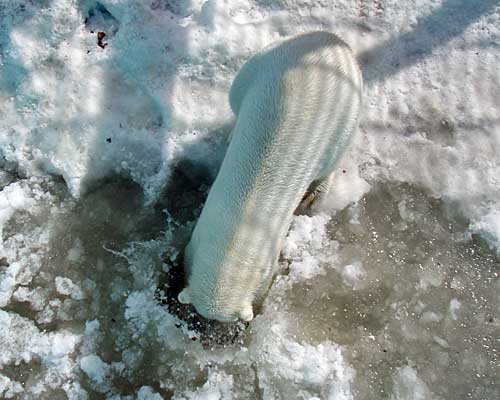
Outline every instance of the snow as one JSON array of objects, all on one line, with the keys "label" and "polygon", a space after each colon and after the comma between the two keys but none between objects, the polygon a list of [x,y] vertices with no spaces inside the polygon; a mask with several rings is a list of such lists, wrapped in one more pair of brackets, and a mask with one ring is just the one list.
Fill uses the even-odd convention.
[{"label": "snow", "polygon": [[[296,342],[287,338],[285,321],[271,323],[259,316],[255,322],[257,326],[267,325],[266,331],[260,330],[253,345],[261,348],[257,353],[259,364],[263,366],[258,373],[259,383],[265,398],[281,398],[304,397],[307,392],[304,388],[313,387],[322,394],[322,398],[345,400],[353,399],[350,386],[354,376],[354,372],[344,359],[341,348],[337,345],[327,341],[314,346],[307,343]],[[279,367],[286,365],[286,368]]]},{"label": "snow", "polygon": [[[336,1],[272,0],[47,0],[43,1],[9,0],[0,2],[0,292],[0,398],[137,399],[395,399],[500,399],[498,360],[500,317],[500,122],[497,115],[500,102],[500,6],[497,0]],[[283,249],[276,277],[260,310],[249,326],[198,325],[188,311],[165,304],[177,284],[172,278],[182,267],[182,250],[221,162],[234,119],[226,99],[232,79],[244,61],[269,44],[298,33],[318,29],[335,31],[351,45],[361,65],[365,82],[364,111],[357,137],[335,173],[331,192],[306,215],[295,216]],[[106,32],[104,49],[96,44],[99,31]]]},{"label": "snow", "polygon": [[[282,251],[283,256],[290,260],[289,268],[291,276],[308,279],[318,275],[324,275],[325,273],[323,262],[332,262],[333,252],[335,248],[335,243],[330,243],[327,239],[327,225],[330,220],[330,216],[323,214],[319,214],[311,217],[305,216],[296,216],[294,219],[288,235],[284,244]],[[312,256],[311,252],[322,248],[326,250],[323,258]],[[326,248],[331,246],[332,250],[327,253]]]}]

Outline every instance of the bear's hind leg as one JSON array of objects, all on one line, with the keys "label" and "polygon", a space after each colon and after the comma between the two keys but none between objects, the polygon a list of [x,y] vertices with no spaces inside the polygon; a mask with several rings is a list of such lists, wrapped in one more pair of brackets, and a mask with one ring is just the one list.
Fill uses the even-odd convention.
[{"label": "bear's hind leg", "polygon": [[318,203],[321,199],[325,197],[329,190],[331,186],[333,179],[333,173],[326,177],[318,179],[313,181],[304,195],[299,205],[295,212],[301,214],[306,212],[313,204]]}]

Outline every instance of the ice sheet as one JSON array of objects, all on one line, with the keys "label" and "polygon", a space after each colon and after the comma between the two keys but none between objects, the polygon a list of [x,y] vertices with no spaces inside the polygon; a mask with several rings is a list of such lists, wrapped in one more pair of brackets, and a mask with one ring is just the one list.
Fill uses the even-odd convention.
[{"label": "ice sheet", "polygon": [[[0,3],[0,329],[0,398],[214,399],[496,399],[500,398],[498,359],[500,352],[500,123],[497,110],[500,103],[500,7],[497,0],[339,1],[267,0],[42,0],[5,0]],[[174,277],[182,268],[182,250],[223,157],[227,137],[234,122],[226,98],[233,77],[247,58],[272,42],[316,28],[337,32],[350,44],[360,61],[365,81],[364,112],[358,135],[346,157],[339,164],[331,193],[310,215],[296,216],[282,252],[277,276],[258,315],[247,327],[201,323],[185,309],[176,309],[169,297],[178,283]],[[98,44],[98,31],[106,34]]]}]

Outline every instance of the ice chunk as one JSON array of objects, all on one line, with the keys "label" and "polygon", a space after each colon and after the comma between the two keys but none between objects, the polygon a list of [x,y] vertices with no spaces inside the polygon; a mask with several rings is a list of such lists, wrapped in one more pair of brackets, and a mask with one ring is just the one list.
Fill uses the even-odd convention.
[{"label": "ice chunk", "polygon": [[366,278],[366,273],[361,262],[355,262],[355,263],[347,265],[342,269],[342,276],[344,284],[350,286],[355,290],[357,290],[363,287],[363,282]]},{"label": "ice chunk", "polygon": [[421,317],[421,321],[425,323],[434,322],[440,322],[443,318],[442,314],[433,312],[431,311],[427,311],[423,313]]},{"label": "ice chunk", "polygon": [[104,384],[106,381],[110,371],[110,366],[102,360],[99,356],[94,354],[85,356],[80,359],[80,367],[87,375],[91,380],[97,384]]},{"label": "ice chunk", "polygon": [[51,335],[51,340],[50,357],[52,358],[56,357],[59,358],[65,355],[70,353],[74,350],[76,345],[80,342],[80,337],[75,335],[70,335],[57,332]]},{"label": "ice chunk", "polygon": [[4,272],[0,274],[0,307],[3,307],[9,303],[12,294],[14,290],[17,283],[16,279],[19,273],[22,269],[22,264],[19,262],[12,262]]},{"label": "ice chunk", "polygon": [[[35,359],[40,361],[48,370],[48,376],[64,378],[69,378],[72,374],[71,362],[68,356],[73,353],[77,345],[81,341],[81,336],[62,330],[55,333],[41,333],[33,322],[14,313],[10,313],[0,310],[0,368],[10,364],[28,363]],[[43,384],[40,380],[39,384]]]},{"label": "ice chunk", "polygon": [[95,353],[97,345],[101,337],[100,328],[100,324],[98,320],[92,320],[85,323],[85,329],[83,337],[83,342],[80,350],[83,355],[87,355]]},{"label": "ice chunk", "polygon": [[409,366],[397,368],[396,372],[393,377],[393,391],[391,396],[391,400],[425,400],[433,398],[432,394],[425,383],[418,376],[416,370]]},{"label": "ice chunk", "polygon": [[76,300],[81,300],[84,298],[84,294],[79,286],[74,283],[71,279],[59,276],[55,278],[56,289],[58,293],[69,296]]},{"label": "ice chunk", "polygon": [[84,253],[81,240],[77,238],[74,242],[73,245],[69,251],[67,257],[68,261],[73,262],[79,262]]},{"label": "ice chunk", "polygon": [[298,280],[303,279],[310,279],[317,275],[322,275],[326,274],[323,264],[327,259],[330,264],[334,259],[333,254],[329,251],[320,252],[319,250],[327,248],[331,250],[335,247],[335,242],[330,241],[327,235],[327,225],[331,218],[325,214],[321,214],[310,217],[305,215],[294,217],[291,229],[285,241],[282,252],[284,257],[290,259],[290,277]]},{"label": "ice chunk", "polygon": [[289,267],[291,276],[300,278],[309,279],[317,275],[324,275],[325,273],[324,268],[321,267],[318,259],[313,256],[309,255],[305,255],[299,260],[295,260],[290,263]]},{"label": "ice chunk", "polygon": [[145,386],[141,387],[137,394],[137,400],[163,400],[163,397],[159,394],[154,392],[152,388],[148,386]]},{"label": "ice chunk", "polygon": [[13,362],[29,362],[33,356],[33,354],[37,354],[41,350],[40,345],[45,347],[48,343],[43,343],[38,330],[32,322],[13,313],[10,313],[0,310],[0,366]]},{"label": "ice chunk", "polygon": [[[265,398],[273,398],[277,397],[290,398],[295,397],[297,392],[306,387],[313,388],[325,398],[344,400],[353,399],[351,387],[355,372],[344,360],[341,347],[331,342],[325,342],[314,346],[307,343],[299,343],[286,337],[287,321],[277,317],[272,323],[259,316],[254,323],[259,332],[250,350],[255,353],[260,365],[258,374],[260,385],[263,389]],[[265,330],[261,330],[262,324],[266,326]]]},{"label": "ice chunk", "polygon": [[331,217],[326,214],[319,214],[311,217],[304,215],[294,217],[291,228],[285,241],[282,251],[284,256],[289,257],[295,257],[300,256],[301,252],[308,247],[315,249],[320,249],[327,234],[326,231],[326,224],[330,221]]},{"label": "ice chunk", "polygon": [[190,400],[224,400],[233,398],[233,377],[221,371],[210,370],[207,380],[200,389],[195,392],[189,391],[180,395],[174,395],[173,400],[179,400],[183,399]]},{"label": "ice chunk", "polygon": [[355,203],[362,198],[362,196],[370,190],[370,186],[366,180],[359,175],[359,168],[356,159],[352,157],[352,153],[351,152],[342,159],[342,161],[334,173],[332,180],[333,183],[325,199],[320,202],[317,209],[321,210],[325,209],[332,210],[341,210],[351,204]]},{"label": "ice chunk", "polygon": [[489,244],[497,253],[500,257],[500,211],[496,210],[492,210],[487,214],[480,217],[477,221],[472,224],[470,228],[472,232],[481,234]]},{"label": "ice chunk", "polygon": [[[16,211],[24,210],[28,210],[36,204],[36,202],[30,189],[23,182],[15,182],[0,190],[0,237],[2,237],[3,227]],[[3,242],[0,240],[0,256],[4,256]]]},{"label": "ice chunk", "polygon": [[5,376],[0,373],[0,397],[7,399],[15,398],[24,391],[23,386],[18,382],[12,380]]},{"label": "ice chunk", "polygon": [[459,319],[458,318],[457,311],[461,308],[462,304],[461,303],[457,298],[454,298],[450,300],[449,309],[450,314],[452,319],[455,320]]},{"label": "ice chunk", "polygon": [[17,290],[13,293],[12,297],[15,301],[22,302],[28,302],[33,310],[39,311],[43,309],[46,302],[46,292],[43,288],[39,287],[31,291],[28,287],[22,286],[17,288]]},{"label": "ice chunk", "polygon": [[439,345],[444,348],[449,348],[449,346],[448,342],[444,339],[438,336],[433,336],[433,340]]}]

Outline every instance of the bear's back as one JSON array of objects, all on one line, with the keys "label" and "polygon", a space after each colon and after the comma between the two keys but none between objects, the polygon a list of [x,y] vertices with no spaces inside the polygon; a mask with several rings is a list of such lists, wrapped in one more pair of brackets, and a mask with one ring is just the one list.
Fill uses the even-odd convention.
[{"label": "bear's back", "polygon": [[[323,31],[317,31],[304,34],[284,41],[278,44],[271,45],[249,59],[242,67],[234,79],[230,89],[229,100],[231,108],[235,115],[238,115],[242,102],[250,87],[267,81],[280,80],[290,71],[296,70],[298,66],[306,64],[317,64],[322,65],[326,68],[334,68],[341,63],[353,62],[357,66],[351,53],[349,46],[337,36],[332,33]],[[356,83],[362,85],[360,76]],[[340,54],[343,59],[335,59]],[[350,56],[351,60],[345,60]]]}]

